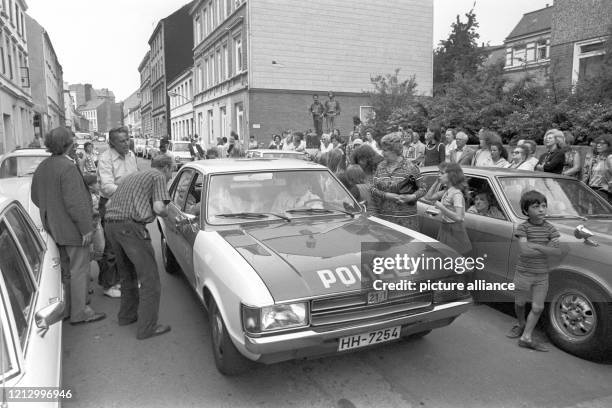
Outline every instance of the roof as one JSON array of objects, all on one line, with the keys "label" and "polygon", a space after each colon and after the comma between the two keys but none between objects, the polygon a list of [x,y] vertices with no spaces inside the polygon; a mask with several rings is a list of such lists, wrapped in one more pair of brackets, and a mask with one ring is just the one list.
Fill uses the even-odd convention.
[{"label": "roof", "polygon": [[82,105],[77,108],[77,111],[84,111],[96,109],[101,105],[107,101],[104,99],[93,99],[89,101],[84,105]]},{"label": "roof", "polygon": [[42,148],[21,148],[16,150],[15,150],[4,155],[0,155],[1,158],[13,157],[18,156],[18,157],[27,156],[50,156],[51,154],[46,149]]},{"label": "roof", "polygon": [[284,153],[293,154],[297,156],[303,155],[307,153],[303,152],[299,152],[294,150],[288,150],[268,149],[250,149],[246,151],[248,152],[252,151],[256,152],[267,153],[280,153],[278,152]]},{"label": "roof", "polygon": [[552,22],[553,6],[549,6],[542,9],[523,14],[523,16],[519,22],[505,40],[507,41],[512,38],[519,37],[551,29]]},{"label": "roof", "polygon": [[[518,176],[535,177],[559,178],[576,180],[574,177],[566,176],[559,174],[547,172],[522,170],[508,168],[486,167],[462,166],[462,168],[465,174],[487,177],[494,176],[508,177],[509,176],[514,177]],[[431,171],[435,172],[439,171],[438,166],[427,166],[419,169],[422,173]]]},{"label": "roof", "polygon": [[296,159],[255,158],[253,159],[213,159],[196,161],[185,164],[184,167],[191,167],[206,173],[244,172],[263,171],[294,170],[324,170],[328,168],[317,163]]}]

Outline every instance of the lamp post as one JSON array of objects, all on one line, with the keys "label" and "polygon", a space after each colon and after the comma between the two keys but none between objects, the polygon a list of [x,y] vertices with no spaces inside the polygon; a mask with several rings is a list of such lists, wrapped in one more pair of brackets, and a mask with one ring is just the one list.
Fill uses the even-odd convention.
[{"label": "lamp post", "polygon": [[[193,99],[189,99],[182,95],[176,92],[170,91],[168,91],[167,94],[168,96],[173,97],[179,97],[185,100],[185,103],[191,103]],[[193,117],[190,119],[192,119],[191,126],[187,126],[191,129],[189,129],[191,135],[189,136],[193,136],[194,131],[193,126]],[[192,114],[193,116],[193,111]]]}]

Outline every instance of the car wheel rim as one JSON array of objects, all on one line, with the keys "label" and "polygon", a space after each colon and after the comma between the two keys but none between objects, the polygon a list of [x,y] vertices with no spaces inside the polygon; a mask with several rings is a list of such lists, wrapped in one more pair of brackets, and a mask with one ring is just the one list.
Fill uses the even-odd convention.
[{"label": "car wheel rim", "polygon": [[217,311],[214,315],[213,330],[213,341],[216,353],[221,358],[223,354],[222,345],[223,321]]},{"label": "car wheel rim", "polygon": [[553,303],[554,310],[553,313],[553,322],[557,330],[564,334],[571,341],[577,342],[586,340],[593,335],[597,326],[597,316],[594,306],[590,301],[587,296],[578,291],[566,291],[558,295]]}]

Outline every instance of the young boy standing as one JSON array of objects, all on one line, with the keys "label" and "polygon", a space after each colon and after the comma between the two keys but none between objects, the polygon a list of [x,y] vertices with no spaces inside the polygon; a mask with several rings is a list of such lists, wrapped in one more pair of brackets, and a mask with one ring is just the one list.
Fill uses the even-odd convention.
[{"label": "young boy standing", "polygon": [[[539,192],[531,190],[523,194],[520,201],[520,206],[523,214],[528,216],[528,220],[519,225],[515,235],[519,240],[520,253],[516,267],[514,282],[515,286],[515,312],[519,321],[510,331],[506,337],[519,338],[518,346],[540,351],[548,351],[547,347],[532,338],[533,331],[543,311],[549,284],[549,277],[548,256],[560,256],[562,253],[559,247],[559,233],[555,227],[545,220],[547,205],[546,197]],[[531,299],[531,311],[525,320],[525,304]]]}]

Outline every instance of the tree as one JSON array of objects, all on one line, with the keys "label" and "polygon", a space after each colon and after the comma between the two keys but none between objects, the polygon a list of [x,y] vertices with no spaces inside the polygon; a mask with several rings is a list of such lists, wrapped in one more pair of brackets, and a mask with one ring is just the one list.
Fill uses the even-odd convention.
[{"label": "tree", "polygon": [[485,56],[479,47],[477,41],[480,37],[476,30],[479,26],[473,9],[466,13],[467,20],[464,24],[461,20],[458,14],[456,20],[451,26],[452,30],[447,40],[441,41],[438,47],[434,52],[433,68],[434,95],[444,91],[444,85],[453,81],[456,76],[464,77],[474,75],[482,64],[485,58]]}]

